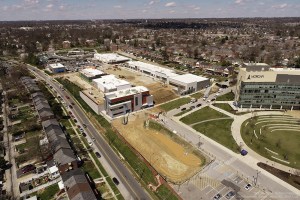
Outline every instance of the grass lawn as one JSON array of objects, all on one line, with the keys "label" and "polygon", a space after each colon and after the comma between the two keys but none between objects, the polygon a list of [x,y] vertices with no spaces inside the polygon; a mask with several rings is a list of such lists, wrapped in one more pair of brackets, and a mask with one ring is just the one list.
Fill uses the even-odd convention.
[{"label": "grass lawn", "polygon": [[216,98],[216,101],[233,101],[235,96],[233,92],[229,92],[229,93],[223,95]]},{"label": "grass lawn", "polygon": [[196,123],[202,121],[211,119],[220,118],[228,117],[228,116],[221,113],[207,106],[188,115],[180,119],[182,122],[189,125],[190,124]]},{"label": "grass lawn", "polygon": [[[269,124],[290,124],[284,121],[280,122],[267,122],[254,125],[258,118],[256,117],[246,121],[242,125],[242,137],[245,142],[248,146],[259,154],[270,159],[280,163],[291,167],[300,169],[300,154],[299,150],[300,142],[300,132],[285,130],[280,130],[271,132],[271,130],[267,128],[261,127]],[[272,156],[291,163],[289,164],[276,160]],[[265,147],[272,151],[279,153],[276,155],[266,150]],[[255,130],[258,137],[258,139],[253,135],[253,130]],[[259,133],[261,128],[262,134]],[[244,125],[248,122],[247,126]]]},{"label": "grass lawn", "polygon": [[235,152],[239,153],[239,147],[232,136],[231,131],[231,125],[233,121],[233,119],[222,119],[224,120],[213,121],[201,123],[194,126],[193,127],[194,129],[219,143]]},{"label": "grass lawn", "polygon": [[92,161],[85,161],[82,167],[82,168],[85,172],[89,174],[89,176],[93,179],[100,178],[101,176],[97,169],[96,168]]},{"label": "grass lawn", "polygon": [[190,102],[191,98],[187,97],[182,97],[184,98],[180,98],[164,104],[160,105],[159,108],[165,111],[166,111],[166,112],[179,107]]},{"label": "grass lawn", "polygon": [[157,189],[156,193],[160,200],[161,199],[176,200],[178,200],[178,197],[164,185],[162,185]]},{"label": "grass lawn", "polygon": [[191,95],[189,95],[193,98],[199,99],[203,97],[204,94],[202,92],[198,92],[196,93],[195,93]]},{"label": "grass lawn", "polygon": [[180,112],[173,116],[180,116],[192,110],[193,109],[188,108],[190,109],[183,110],[185,111]]},{"label": "grass lawn", "polygon": [[43,192],[39,193],[39,191],[37,195],[40,199],[41,200],[49,200],[54,199],[55,194],[60,191],[59,190],[58,184],[53,184],[55,185],[52,185],[48,187],[41,191]]}]

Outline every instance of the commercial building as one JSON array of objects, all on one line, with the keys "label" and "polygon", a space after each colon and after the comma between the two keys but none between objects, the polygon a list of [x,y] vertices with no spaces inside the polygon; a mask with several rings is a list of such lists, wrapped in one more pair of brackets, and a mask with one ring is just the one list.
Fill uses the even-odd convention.
[{"label": "commercial building", "polygon": [[300,109],[300,69],[282,68],[272,68],[268,65],[256,64],[248,64],[241,67],[239,72],[235,100],[238,106],[242,108],[253,108],[276,109]]},{"label": "commercial building", "polygon": [[202,77],[191,74],[183,74],[181,75],[170,69],[138,61],[129,61],[126,66],[129,68],[145,74],[159,79],[163,81],[168,84],[175,86],[177,88],[177,92],[182,95],[188,94],[202,89],[210,85],[210,80],[207,78]]},{"label": "commercial building", "polygon": [[90,82],[91,81],[94,79],[99,78],[104,75],[105,75],[105,73],[99,70],[91,68],[87,68],[80,71],[80,76],[84,79]]},{"label": "commercial building", "polygon": [[128,61],[132,60],[131,59],[127,57],[122,56],[114,53],[108,53],[104,54],[94,54],[94,58],[105,63],[113,64],[122,63]]},{"label": "commercial building", "polygon": [[169,78],[168,83],[178,88],[178,92],[181,94],[189,94],[207,87],[210,85],[210,80],[207,78],[198,76],[191,74],[183,74],[185,75],[181,75],[170,77]]},{"label": "commercial building", "polygon": [[133,87],[131,88],[113,92],[109,93],[106,93],[104,97],[105,101],[105,105],[104,107],[107,115],[113,118],[128,113],[152,106],[153,106],[153,96],[152,96],[147,88],[143,86],[136,86],[138,87]]},{"label": "commercial building", "polygon": [[93,85],[98,88],[98,89],[104,93],[117,91],[120,90],[126,89],[131,87],[131,84],[128,82],[127,81],[116,78],[114,75],[107,75],[97,79],[93,79]]},{"label": "commercial building", "polygon": [[58,73],[65,72],[66,69],[65,66],[60,63],[56,63],[52,64],[49,64],[48,66],[49,70],[53,73]]}]

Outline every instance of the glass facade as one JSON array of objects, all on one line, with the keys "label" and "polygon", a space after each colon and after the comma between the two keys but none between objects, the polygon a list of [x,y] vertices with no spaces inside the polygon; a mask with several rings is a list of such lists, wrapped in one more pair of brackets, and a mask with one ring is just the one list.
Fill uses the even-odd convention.
[{"label": "glass facade", "polygon": [[238,103],[239,107],[248,108],[262,108],[283,109],[300,109],[300,84],[282,83],[278,83],[246,82],[241,82],[240,93]]}]

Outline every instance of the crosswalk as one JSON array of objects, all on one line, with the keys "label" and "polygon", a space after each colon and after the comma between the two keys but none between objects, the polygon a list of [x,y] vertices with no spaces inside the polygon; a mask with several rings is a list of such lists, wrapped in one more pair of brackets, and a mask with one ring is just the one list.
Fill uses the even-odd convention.
[{"label": "crosswalk", "polygon": [[221,184],[220,181],[218,181],[209,177],[204,175],[205,176],[196,176],[190,180],[191,183],[201,190],[203,190],[205,187],[210,186],[214,188],[215,188]]}]

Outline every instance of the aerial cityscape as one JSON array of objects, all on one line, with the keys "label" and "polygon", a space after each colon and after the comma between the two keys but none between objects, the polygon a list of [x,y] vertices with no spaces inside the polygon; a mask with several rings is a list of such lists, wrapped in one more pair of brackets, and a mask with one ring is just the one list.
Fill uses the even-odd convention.
[{"label": "aerial cityscape", "polygon": [[0,187],[0,200],[210,200],[228,199],[237,200],[287,200],[300,199],[300,2],[296,0],[146,0],[77,1],[65,0],[2,0],[0,4]]}]

